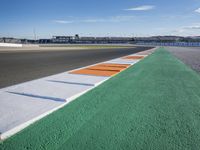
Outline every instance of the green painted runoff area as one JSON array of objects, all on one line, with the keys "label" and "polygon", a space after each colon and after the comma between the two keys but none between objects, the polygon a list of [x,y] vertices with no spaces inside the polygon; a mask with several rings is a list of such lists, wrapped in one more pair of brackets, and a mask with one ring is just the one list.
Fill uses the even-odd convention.
[{"label": "green painted runoff area", "polygon": [[76,150],[100,150],[104,149],[111,150],[147,149],[160,150],[164,149],[167,150],[178,149],[182,150],[187,149],[192,149],[196,150],[200,148],[200,75],[188,67],[163,48],[161,48],[154,53],[137,64],[109,80],[103,84],[75,100],[68,105],[43,119],[30,126],[21,132],[1,143],[0,149],[16,149],[20,150],[27,149],[44,149],[53,150],[57,149]]}]

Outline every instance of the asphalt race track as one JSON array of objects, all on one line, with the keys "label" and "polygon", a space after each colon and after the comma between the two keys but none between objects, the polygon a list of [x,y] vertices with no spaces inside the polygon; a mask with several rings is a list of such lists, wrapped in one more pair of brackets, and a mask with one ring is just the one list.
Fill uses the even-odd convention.
[{"label": "asphalt race track", "polygon": [[92,50],[93,49],[87,50],[72,50],[60,51],[55,49],[55,51],[39,51],[24,52],[26,51],[20,52],[4,52],[0,53],[0,88],[1,88],[28,81],[39,78],[59,73],[78,68],[104,61],[131,54],[145,50],[150,49],[149,47],[135,47],[137,48],[114,49],[102,49],[96,50],[98,49]]}]

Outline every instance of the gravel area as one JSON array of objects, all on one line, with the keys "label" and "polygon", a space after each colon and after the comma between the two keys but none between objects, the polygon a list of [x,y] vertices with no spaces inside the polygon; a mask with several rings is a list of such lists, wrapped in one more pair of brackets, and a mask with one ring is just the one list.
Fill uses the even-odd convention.
[{"label": "gravel area", "polygon": [[166,49],[167,49],[173,54],[187,65],[189,65],[191,68],[200,73],[200,48],[198,47],[193,48],[187,47],[166,47]]}]

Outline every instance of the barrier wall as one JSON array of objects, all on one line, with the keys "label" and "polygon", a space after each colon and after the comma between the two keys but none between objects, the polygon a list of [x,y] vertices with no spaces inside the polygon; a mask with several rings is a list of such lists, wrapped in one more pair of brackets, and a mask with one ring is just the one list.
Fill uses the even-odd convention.
[{"label": "barrier wall", "polygon": [[22,47],[22,44],[18,44],[6,43],[0,43],[0,47]]},{"label": "barrier wall", "polygon": [[173,46],[188,47],[200,47],[200,43],[198,42],[189,42],[185,43],[183,42],[169,43],[164,43],[150,42],[151,43],[145,42],[139,42],[135,44],[139,45],[152,46]]}]

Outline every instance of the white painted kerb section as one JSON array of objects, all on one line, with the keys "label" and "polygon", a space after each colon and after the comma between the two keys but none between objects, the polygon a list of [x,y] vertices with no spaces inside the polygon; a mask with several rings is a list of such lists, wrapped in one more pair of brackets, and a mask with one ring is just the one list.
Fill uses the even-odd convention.
[{"label": "white painted kerb section", "polygon": [[18,44],[6,43],[0,43],[0,47],[22,47],[22,44]]}]

